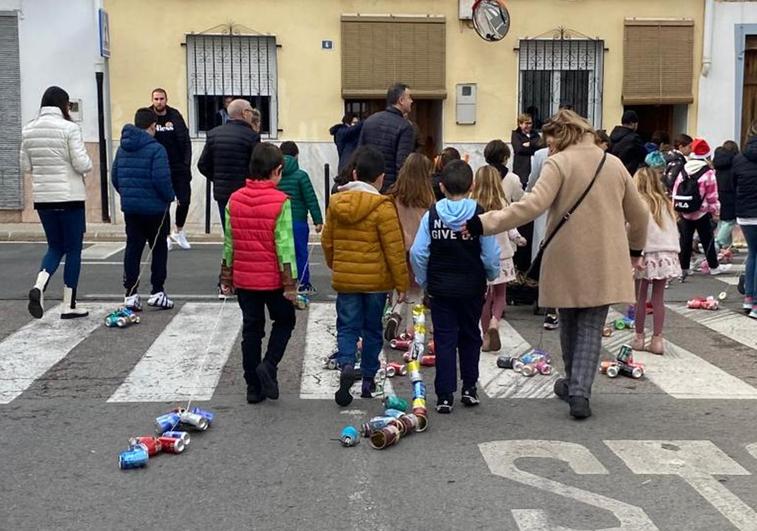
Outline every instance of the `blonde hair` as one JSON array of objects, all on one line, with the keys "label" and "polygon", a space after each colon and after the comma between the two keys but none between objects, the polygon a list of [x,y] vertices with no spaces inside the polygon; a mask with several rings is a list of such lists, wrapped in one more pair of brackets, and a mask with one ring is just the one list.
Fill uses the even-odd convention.
[{"label": "blonde hair", "polygon": [[579,143],[583,138],[585,134],[593,134],[593,141],[596,137],[596,132],[586,119],[585,119],[572,110],[562,109],[549,120],[543,127],[542,131],[545,138],[549,137],[554,140],[550,143],[555,153],[563,150],[572,145]]},{"label": "blonde hair", "polygon": [[435,202],[435,196],[431,184],[431,177],[433,169],[432,163],[425,155],[418,153],[410,153],[400,170],[396,181],[386,193],[406,207],[429,209]]},{"label": "blonde hair", "polygon": [[485,211],[500,210],[507,206],[508,202],[503,188],[501,182],[501,176],[498,170],[494,166],[487,165],[479,168],[475,174],[474,185],[471,198],[478,202]]},{"label": "blonde hair", "polygon": [[648,205],[653,218],[656,223],[659,227],[663,228],[663,212],[667,211],[671,218],[675,220],[675,214],[672,203],[666,194],[662,184],[660,172],[650,167],[643,167],[637,171],[633,178],[638,191]]},{"label": "blonde hair", "polygon": [[529,121],[533,121],[532,115],[525,113],[524,114],[520,114],[518,117],[518,125],[522,125],[524,123]]}]

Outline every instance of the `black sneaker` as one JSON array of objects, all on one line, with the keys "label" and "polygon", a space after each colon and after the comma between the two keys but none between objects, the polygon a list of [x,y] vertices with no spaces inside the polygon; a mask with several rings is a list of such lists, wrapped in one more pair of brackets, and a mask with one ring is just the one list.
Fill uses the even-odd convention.
[{"label": "black sneaker", "polygon": [[363,377],[362,380],[361,398],[373,398],[373,394],[376,390],[376,386],[374,378]]},{"label": "black sneaker", "polygon": [[255,404],[261,402],[266,398],[262,391],[249,388],[247,392],[246,399],[248,404]]},{"label": "black sneaker", "polygon": [[277,381],[276,383],[275,368],[269,363],[263,360],[255,370],[258,377],[261,383],[262,388],[262,392],[267,398],[275,400],[279,398],[279,391]]},{"label": "black sneaker", "polygon": [[352,386],[361,376],[358,370],[357,372],[353,365],[348,364],[343,366],[341,369],[339,383],[339,388],[335,394],[335,401],[339,406],[344,407],[348,406],[352,402],[353,398],[350,392]]},{"label": "black sneaker", "polygon": [[590,417],[592,414],[589,404],[589,400],[587,398],[579,396],[570,396],[568,400],[570,407],[570,415],[574,417],[575,419],[580,420]]},{"label": "black sneaker", "polygon": [[543,325],[546,330],[556,330],[559,326],[559,320],[557,314],[546,314]]},{"label": "black sneaker", "polygon": [[384,332],[384,339],[388,342],[396,338],[397,334],[401,321],[401,316],[396,313],[392,313],[388,318],[386,324]]},{"label": "black sneaker", "polygon": [[556,396],[561,400],[568,401],[569,395],[569,388],[567,379],[563,378],[560,378],[555,381],[553,390]]},{"label": "black sneaker", "polygon": [[441,414],[450,414],[453,409],[453,395],[443,395],[437,397],[436,411]]},{"label": "black sneaker", "polygon": [[476,406],[480,404],[477,394],[477,390],[475,386],[471,386],[473,387],[463,389],[461,399],[461,401],[465,407],[470,407]]}]

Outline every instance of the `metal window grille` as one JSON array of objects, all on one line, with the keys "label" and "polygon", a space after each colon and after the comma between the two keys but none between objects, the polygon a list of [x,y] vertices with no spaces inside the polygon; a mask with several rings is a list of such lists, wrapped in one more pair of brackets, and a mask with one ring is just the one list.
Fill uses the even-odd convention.
[{"label": "metal window grille", "polygon": [[604,42],[600,40],[570,37],[562,30],[552,39],[529,39],[520,41],[519,50],[519,105],[520,111],[532,114],[537,128],[564,105],[571,105],[576,112],[585,117],[597,128],[601,128],[602,110],[602,90]]},{"label": "metal window grille", "polygon": [[187,62],[190,115],[190,128],[197,134],[218,125],[217,118],[225,96],[248,99],[262,114],[262,132],[275,138],[277,130],[277,73],[275,36],[196,34],[187,36]]}]

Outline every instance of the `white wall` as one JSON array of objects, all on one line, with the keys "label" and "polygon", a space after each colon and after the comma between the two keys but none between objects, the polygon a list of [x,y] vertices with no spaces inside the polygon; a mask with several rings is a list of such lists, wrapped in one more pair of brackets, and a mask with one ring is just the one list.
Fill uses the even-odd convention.
[{"label": "white wall", "polygon": [[[700,76],[700,86],[698,106],[697,136],[706,138],[713,147],[721,144],[726,140],[736,140],[736,126],[737,120],[735,108],[736,77],[735,24],[757,24],[757,3],[749,1],[733,2],[714,1],[713,27],[704,29],[712,32],[712,65],[708,77]],[[695,68],[701,68],[701,63],[695,64]]]},{"label": "white wall", "polygon": [[68,92],[72,100],[81,98],[83,106],[83,120],[80,124],[86,141],[96,142],[98,137],[97,120],[97,94],[95,77],[96,65],[102,61],[99,55],[99,34],[97,10],[101,3],[96,0],[0,0],[0,11],[19,10],[19,26],[21,81],[22,119],[24,124],[36,116],[43,92],[49,85],[58,85]]}]

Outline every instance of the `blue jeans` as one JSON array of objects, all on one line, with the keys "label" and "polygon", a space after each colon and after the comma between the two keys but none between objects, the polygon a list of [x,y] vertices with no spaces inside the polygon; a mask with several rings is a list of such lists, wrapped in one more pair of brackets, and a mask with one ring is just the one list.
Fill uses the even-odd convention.
[{"label": "blue jeans", "polygon": [[735,220],[726,221],[720,220],[717,230],[715,240],[718,248],[726,248],[732,246],[732,231],[736,224]]},{"label": "blue jeans", "polygon": [[339,293],[336,300],[337,320],[337,343],[338,349],[337,362],[340,366],[356,364],[357,341],[362,336],[363,344],[361,366],[363,377],[370,378],[374,377],[379,368],[379,355],[383,346],[383,329],[382,316],[387,297],[387,293]]},{"label": "blue jeans", "polygon": [[297,268],[299,284],[305,286],[310,286],[310,276],[308,258],[309,224],[305,221],[293,221],[293,229]]},{"label": "blue jeans", "polygon": [[74,208],[72,209],[41,209],[37,211],[45,233],[48,245],[48,250],[42,260],[40,270],[45,270],[52,276],[59,266],[63,256],[67,256],[64,268],[64,283],[66,287],[77,288],[81,265],[81,253],[83,245],[83,235],[85,231],[85,213],[84,208]]},{"label": "blue jeans", "polygon": [[745,297],[757,298],[757,225],[740,225],[741,229],[747,242],[748,250],[745,272]]}]

